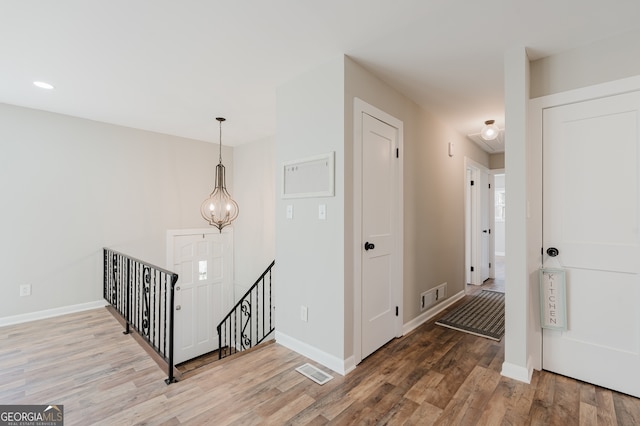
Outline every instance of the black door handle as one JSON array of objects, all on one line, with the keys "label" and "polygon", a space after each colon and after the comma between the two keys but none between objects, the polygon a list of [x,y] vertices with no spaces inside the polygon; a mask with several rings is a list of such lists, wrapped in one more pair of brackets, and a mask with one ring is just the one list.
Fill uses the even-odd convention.
[{"label": "black door handle", "polygon": [[559,250],[557,248],[551,247],[546,250],[547,254],[551,257],[555,257],[559,254]]},{"label": "black door handle", "polygon": [[376,248],[375,247],[375,245],[373,243],[365,242],[364,247],[365,251]]}]

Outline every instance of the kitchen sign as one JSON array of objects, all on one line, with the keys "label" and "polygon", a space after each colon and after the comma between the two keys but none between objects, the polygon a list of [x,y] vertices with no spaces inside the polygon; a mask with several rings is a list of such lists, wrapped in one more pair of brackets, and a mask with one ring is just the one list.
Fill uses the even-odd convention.
[{"label": "kitchen sign", "polygon": [[540,291],[541,313],[541,328],[553,329],[563,331],[567,329],[566,310],[566,302],[565,271],[562,269],[540,269]]}]

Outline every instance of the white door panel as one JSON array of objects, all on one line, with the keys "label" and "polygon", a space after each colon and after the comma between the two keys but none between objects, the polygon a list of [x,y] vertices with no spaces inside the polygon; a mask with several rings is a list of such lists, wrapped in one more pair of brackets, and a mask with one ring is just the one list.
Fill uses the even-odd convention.
[{"label": "white door panel", "polygon": [[554,258],[545,257],[545,266],[560,266],[566,270],[567,328],[564,332],[544,329],[543,334],[543,368],[552,371],[640,397],[640,313],[640,239],[638,234],[639,214],[639,199],[640,93],[634,92],[547,109],[543,114],[543,243],[545,248],[556,247],[560,254]]},{"label": "white door panel", "polygon": [[179,363],[218,349],[217,325],[230,307],[229,296],[231,281],[231,234],[227,232],[220,234],[216,233],[179,235],[173,237],[174,255],[174,270],[180,275],[176,288],[175,339],[174,362]]}]

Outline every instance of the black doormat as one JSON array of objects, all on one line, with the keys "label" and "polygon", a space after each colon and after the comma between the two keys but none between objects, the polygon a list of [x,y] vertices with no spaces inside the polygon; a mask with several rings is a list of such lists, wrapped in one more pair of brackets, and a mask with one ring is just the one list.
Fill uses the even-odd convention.
[{"label": "black doormat", "polygon": [[503,337],[505,328],[505,313],[504,302],[505,298],[504,293],[484,290],[478,294],[471,297],[472,299],[456,309],[450,312],[438,320],[435,324],[498,341]]}]

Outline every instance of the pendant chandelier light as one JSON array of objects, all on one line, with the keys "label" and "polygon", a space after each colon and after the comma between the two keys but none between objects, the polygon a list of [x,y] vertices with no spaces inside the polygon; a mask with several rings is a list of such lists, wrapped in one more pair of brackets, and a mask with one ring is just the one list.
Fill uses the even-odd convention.
[{"label": "pendant chandelier light", "polygon": [[498,127],[494,124],[496,120],[486,120],[484,126],[481,131],[481,135],[482,139],[487,140],[493,140],[497,138],[499,133],[499,131]]},{"label": "pendant chandelier light", "polygon": [[213,191],[205,201],[201,204],[201,213],[203,217],[209,224],[218,228],[220,233],[225,226],[229,225],[237,218],[239,211],[238,206],[226,189],[225,180],[225,168],[222,162],[221,146],[222,132],[221,127],[226,118],[218,117],[215,119],[219,122],[220,130],[219,155],[219,163],[216,167],[215,186]]}]

